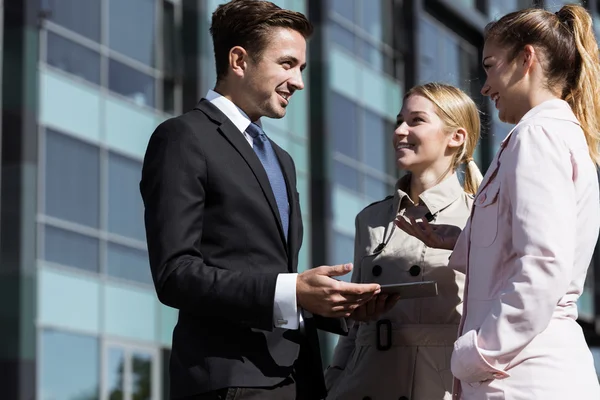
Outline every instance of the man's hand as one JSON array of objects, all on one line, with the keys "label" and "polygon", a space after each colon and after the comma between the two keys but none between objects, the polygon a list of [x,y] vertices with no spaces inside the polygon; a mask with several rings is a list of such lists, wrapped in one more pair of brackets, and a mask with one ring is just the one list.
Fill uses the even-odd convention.
[{"label": "man's hand", "polygon": [[353,311],[363,304],[367,302],[380,292],[380,284],[364,284],[350,283],[334,279],[333,277],[345,275],[352,270],[352,263],[334,266],[322,266],[308,270],[298,275],[296,286],[296,293],[299,306],[312,313],[327,317],[337,318],[350,317]]},{"label": "man's hand", "polygon": [[401,297],[397,294],[390,295],[384,294],[377,295],[367,302],[354,310],[350,317],[356,321],[367,322],[377,320],[382,315],[390,310],[397,302]]},{"label": "man's hand", "polygon": [[425,219],[418,223],[412,216],[409,220],[402,216],[398,216],[394,222],[396,226],[408,234],[415,237],[420,240],[429,247],[440,249],[453,250],[462,231],[459,227],[452,225],[444,225],[431,224]]}]

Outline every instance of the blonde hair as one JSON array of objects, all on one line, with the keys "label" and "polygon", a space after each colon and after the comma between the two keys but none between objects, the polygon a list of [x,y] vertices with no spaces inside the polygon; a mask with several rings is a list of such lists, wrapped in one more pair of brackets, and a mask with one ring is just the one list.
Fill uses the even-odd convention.
[{"label": "blonde hair", "polygon": [[404,96],[404,100],[413,95],[420,95],[433,103],[436,109],[436,113],[450,132],[460,128],[465,129],[467,133],[464,143],[453,156],[451,168],[454,172],[462,163],[466,164],[464,188],[465,192],[472,194],[476,193],[483,178],[481,173],[473,159],[473,155],[480,136],[480,119],[477,107],[471,98],[461,90],[453,86],[441,83],[431,82],[411,88]]},{"label": "blonde hair", "polygon": [[507,14],[498,21],[490,23],[486,28],[485,40],[491,40],[498,45],[509,48],[509,61],[513,60],[526,45],[532,45],[543,53],[542,65],[546,75],[548,88],[556,93],[570,105],[584,132],[589,149],[590,156],[596,165],[600,165],[600,61],[598,47],[594,34],[591,17],[584,7],[577,5],[565,5],[555,14],[542,9],[527,9]]}]

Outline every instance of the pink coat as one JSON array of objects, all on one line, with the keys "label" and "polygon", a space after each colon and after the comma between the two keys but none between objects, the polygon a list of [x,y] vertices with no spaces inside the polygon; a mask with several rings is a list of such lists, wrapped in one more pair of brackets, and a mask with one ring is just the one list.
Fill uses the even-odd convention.
[{"label": "pink coat", "polygon": [[474,400],[600,400],[600,389],[592,357],[577,321],[577,301],[581,294],[600,228],[600,202],[597,170],[590,158],[582,129],[567,103],[561,100],[549,100],[530,110],[506,138],[490,167],[475,199],[471,217],[458,241],[449,265],[460,270],[466,269],[467,279],[462,319],[451,360],[451,368],[455,378],[453,399]]}]

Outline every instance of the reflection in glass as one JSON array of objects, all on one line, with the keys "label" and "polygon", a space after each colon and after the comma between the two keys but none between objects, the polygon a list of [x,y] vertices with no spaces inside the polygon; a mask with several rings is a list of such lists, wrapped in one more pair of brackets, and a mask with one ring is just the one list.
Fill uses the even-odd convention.
[{"label": "reflection in glass", "polygon": [[365,175],[365,179],[364,194],[372,201],[376,201],[384,199],[388,195],[392,193],[388,191],[388,185],[383,181],[372,177],[368,175]]},{"label": "reflection in glass", "polygon": [[65,333],[53,330],[44,330],[42,334],[41,357],[41,374],[40,379],[41,391],[41,400],[99,400],[99,347],[98,340],[94,337]]},{"label": "reflection in glass", "polygon": [[355,50],[354,45],[355,37],[353,33],[336,23],[332,22],[329,24],[330,29],[331,41],[338,44],[342,47],[348,50],[354,55]]},{"label": "reflection in glass", "polygon": [[130,99],[138,105],[154,107],[154,78],[137,70],[123,64],[112,59],[109,59],[109,89]]},{"label": "reflection in glass", "polygon": [[356,0],[329,0],[330,8],[331,11],[336,13],[342,16],[351,21],[355,22],[356,18],[355,9],[356,8],[355,3]]},{"label": "reflection in glass", "polygon": [[109,400],[124,400],[124,384],[125,362],[124,350],[117,348],[110,348],[108,352],[107,369],[108,367],[107,375],[108,383]]},{"label": "reflection in glass", "polygon": [[106,271],[109,276],[130,280],[151,285],[152,281],[147,252],[113,243],[108,243],[108,254]]},{"label": "reflection in glass", "polygon": [[[343,264],[346,263],[353,262],[354,246],[354,238],[350,236],[334,231],[333,249],[332,254],[333,259],[330,261],[331,265]],[[347,274],[338,278],[345,281],[351,281],[351,274]]]},{"label": "reflection in glass", "polygon": [[99,227],[99,149],[94,146],[51,130],[47,128],[46,132],[45,171],[45,213],[51,216],[93,227]]},{"label": "reflection in glass", "polygon": [[110,232],[133,238],[143,241],[145,238],[145,232],[143,222],[143,203],[138,188],[142,165],[141,162],[113,153],[109,153],[108,162],[108,229]]},{"label": "reflection in glass", "polygon": [[155,39],[156,35],[155,20],[155,6],[156,2],[153,0],[110,0],[109,5],[109,44],[110,48],[145,64],[149,66],[155,66]]},{"label": "reflection in glass", "polygon": [[359,174],[357,170],[349,166],[338,161],[333,161],[333,173],[332,180],[333,182],[341,185],[346,188],[350,189],[357,192],[359,191]]},{"label": "reflection in glass", "polygon": [[48,0],[42,2],[44,10],[46,11],[47,19],[97,42],[100,42],[100,27],[101,5],[101,0]]},{"label": "reflection in glass", "polygon": [[133,353],[132,358],[132,375],[131,386],[132,400],[151,400],[152,394],[152,355],[141,353]]},{"label": "reflection in glass", "polygon": [[44,226],[44,259],[61,265],[78,268],[92,272],[99,272],[99,244],[98,239],[50,226]]},{"label": "reflection in glass", "polygon": [[329,132],[333,132],[332,150],[337,151],[354,159],[358,159],[358,137],[357,118],[358,108],[355,103],[345,97],[331,91],[331,106],[332,114],[330,120]]},{"label": "reflection in glass", "polygon": [[386,158],[384,155],[387,153],[388,147],[392,147],[392,140],[393,132],[386,132],[386,125],[381,117],[370,111],[364,110],[362,145],[362,162],[379,171],[386,173]]},{"label": "reflection in glass", "polygon": [[[382,31],[383,11],[382,7],[389,6],[389,2],[366,0],[362,0],[360,10],[361,17],[359,22],[360,26],[372,36],[378,40],[382,40]],[[385,11],[391,11],[390,9]]]},{"label": "reflection in glass", "polygon": [[47,49],[46,62],[50,65],[77,76],[96,84],[100,85],[100,55],[95,51],[80,45],[51,32],[47,30]]}]

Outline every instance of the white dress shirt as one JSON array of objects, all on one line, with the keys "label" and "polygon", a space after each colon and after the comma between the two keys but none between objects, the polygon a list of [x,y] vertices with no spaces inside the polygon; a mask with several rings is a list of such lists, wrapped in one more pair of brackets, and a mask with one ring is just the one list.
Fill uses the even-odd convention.
[{"label": "white dress shirt", "polygon": [[[296,285],[297,273],[280,273],[277,278],[274,301],[273,318],[274,327],[286,329],[297,329],[301,328],[302,322],[302,315],[297,305],[296,294]],[[237,127],[244,136],[251,147],[253,147],[253,138],[246,131],[251,122],[247,114],[238,107],[231,101],[213,90],[209,90],[205,98],[209,101],[228,117],[233,124]]]}]

